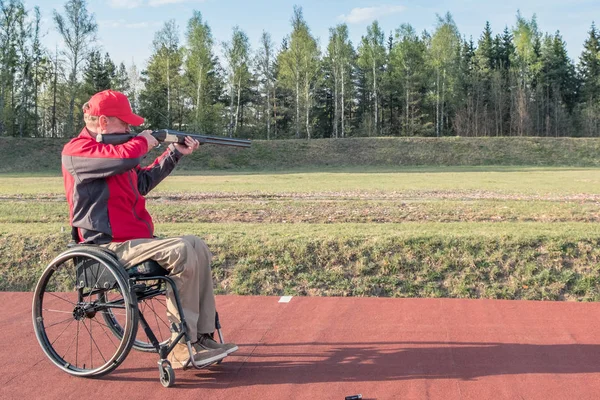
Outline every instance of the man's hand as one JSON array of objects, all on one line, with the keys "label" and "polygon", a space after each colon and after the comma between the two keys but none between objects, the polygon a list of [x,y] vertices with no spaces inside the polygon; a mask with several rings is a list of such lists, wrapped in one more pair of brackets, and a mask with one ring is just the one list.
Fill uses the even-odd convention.
[{"label": "man's hand", "polygon": [[146,140],[148,145],[148,151],[149,151],[153,148],[159,145],[159,143],[155,137],[151,135],[152,131],[153,130],[145,130],[138,134],[138,136],[143,136]]},{"label": "man's hand", "polygon": [[189,155],[193,153],[200,145],[200,143],[195,139],[193,139],[186,135],[185,140],[185,145],[183,144],[175,143],[174,145],[177,150],[184,155]]}]

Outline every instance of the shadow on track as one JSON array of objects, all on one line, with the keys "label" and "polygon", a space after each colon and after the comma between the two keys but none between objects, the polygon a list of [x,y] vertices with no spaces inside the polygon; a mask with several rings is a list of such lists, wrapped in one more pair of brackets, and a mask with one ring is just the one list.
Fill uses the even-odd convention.
[{"label": "shadow on track", "polygon": [[[369,343],[310,343],[250,344],[240,345],[240,350],[221,364],[202,371],[176,371],[176,386],[182,389],[240,387],[255,385],[300,384],[326,382],[361,382],[421,379],[448,379],[471,380],[486,376],[526,374],[568,374],[600,372],[600,345],[580,344],[540,344],[445,342],[373,342]],[[110,381],[157,381],[155,376],[146,378],[146,372],[156,369],[150,368],[122,368],[100,379]]]}]

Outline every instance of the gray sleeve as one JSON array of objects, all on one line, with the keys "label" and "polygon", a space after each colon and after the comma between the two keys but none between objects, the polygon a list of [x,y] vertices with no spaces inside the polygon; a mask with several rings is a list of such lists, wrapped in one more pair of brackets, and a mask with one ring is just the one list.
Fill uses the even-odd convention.
[{"label": "gray sleeve", "polygon": [[141,158],[97,158],[83,157],[67,155],[62,155],[62,163],[69,172],[78,182],[83,183],[95,179],[104,178],[123,173],[136,167],[140,162]]},{"label": "gray sleeve", "polygon": [[153,162],[150,166],[143,168],[137,168],[138,182],[138,189],[141,195],[145,195],[151,191],[155,187],[172,172],[183,155],[171,144],[166,151]]}]

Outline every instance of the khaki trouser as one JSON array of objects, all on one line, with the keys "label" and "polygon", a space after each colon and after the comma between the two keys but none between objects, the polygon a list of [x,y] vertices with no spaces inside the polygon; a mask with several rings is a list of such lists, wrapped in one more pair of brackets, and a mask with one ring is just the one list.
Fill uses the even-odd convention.
[{"label": "khaki trouser", "polygon": [[[175,281],[192,343],[196,340],[199,334],[215,332],[215,301],[213,291],[213,283],[210,265],[212,255],[206,244],[199,238],[195,236],[183,236],[178,238],[156,239],[137,239],[124,242],[113,242],[105,246],[116,253],[123,266],[127,269],[149,259],[153,259],[164,268],[170,271],[169,276]],[[180,322],[174,297],[170,288],[166,292],[167,302],[167,315],[170,321],[176,323]],[[173,338],[177,335],[173,334]]]}]

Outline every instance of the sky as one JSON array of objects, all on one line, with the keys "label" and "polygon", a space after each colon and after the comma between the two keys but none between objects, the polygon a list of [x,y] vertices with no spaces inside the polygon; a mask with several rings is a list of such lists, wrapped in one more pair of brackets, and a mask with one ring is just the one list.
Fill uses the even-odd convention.
[{"label": "sky", "polygon": [[[291,31],[291,20],[294,4],[302,7],[304,17],[313,35],[318,38],[322,49],[326,47],[329,37],[329,28],[344,22],[348,24],[351,39],[356,48],[367,27],[377,19],[387,36],[404,23],[410,23],[418,32],[434,30],[438,15],[442,16],[450,12],[462,36],[477,42],[488,20],[494,35],[514,26],[517,12],[529,20],[535,13],[540,31],[553,34],[558,30],[567,44],[568,55],[577,62],[593,21],[600,25],[600,0],[505,0],[494,2],[475,0],[368,1],[364,0],[181,0],[88,0],[88,11],[93,13],[98,26],[97,43],[103,53],[108,52],[115,63],[135,64],[140,69],[144,69],[152,52],[152,42],[156,33],[171,19],[175,20],[181,33],[180,44],[185,42],[184,36],[187,24],[195,9],[200,11],[211,29],[217,45],[214,53],[221,57],[221,43],[230,40],[233,28],[237,26],[247,34],[254,49],[258,47],[260,36],[264,30],[270,33],[277,47]],[[56,31],[52,17],[54,10],[64,15],[65,0],[24,0],[26,8],[30,10],[38,5],[42,14],[43,29],[46,33],[43,42],[48,49],[62,48],[62,40]]]}]

